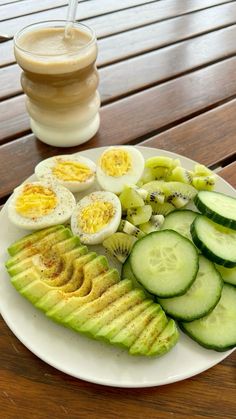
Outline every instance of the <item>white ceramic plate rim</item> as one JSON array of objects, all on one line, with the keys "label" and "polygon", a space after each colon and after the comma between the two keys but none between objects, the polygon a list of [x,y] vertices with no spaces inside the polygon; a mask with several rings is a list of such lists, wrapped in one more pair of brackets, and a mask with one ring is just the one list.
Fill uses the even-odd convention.
[{"label": "white ceramic plate rim", "polygon": [[[2,279],[0,286],[0,308],[1,314],[8,326],[15,335],[28,349],[42,360],[57,369],[74,377],[98,384],[117,387],[132,388],[158,386],[183,380],[205,371],[225,359],[234,349],[221,353],[204,349],[181,332],[180,342],[168,354],[161,358],[144,359],[144,357],[131,357],[124,351],[99,342],[94,341],[79,335],[52,322],[19,295],[9,283],[9,280],[4,268],[4,263],[6,259],[6,253],[0,256],[1,263]],[[9,244],[22,234],[10,224],[7,218],[7,202],[0,214],[0,223],[5,228],[7,237],[3,235],[0,239],[1,249],[6,248],[5,240]],[[185,168],[191,169],[196,162],[178,154],[163,150],[145,147],[136,147],[143,153],[145,158],[159,154],[180,159]],[[235,197],[235,189],[219,176],[217,189]],[[95,161],[106,147],[101,147],[87,150],[81,153]]]}]

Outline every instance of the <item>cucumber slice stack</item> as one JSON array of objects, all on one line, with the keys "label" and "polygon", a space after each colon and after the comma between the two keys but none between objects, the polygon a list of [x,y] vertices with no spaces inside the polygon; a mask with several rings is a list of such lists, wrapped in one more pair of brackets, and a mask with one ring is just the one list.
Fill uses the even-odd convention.
[{"label": "cucumber slice stack", "polygon": [[168,315],[179,321],[181,329],[201,345],[219,351],[224,351],[236,346],[236,222],[236,199],[214,192],[200,191],[194,200],[197,207],[202,214],[188,210],[177,210],[166,216],[161,231],[149,234],[136,242],[130,254],[129,265],[134,277],[147,290],[156,296],[157,300]]}]

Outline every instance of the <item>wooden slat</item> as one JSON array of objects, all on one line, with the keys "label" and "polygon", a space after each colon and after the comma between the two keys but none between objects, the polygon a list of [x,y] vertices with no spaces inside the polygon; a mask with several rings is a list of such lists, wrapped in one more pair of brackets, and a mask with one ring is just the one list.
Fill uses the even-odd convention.
[{"label": "wooden slat", "polygon": [[[0,2],[0,21],[11,19],[20,16],[25,15],[36,12],[45,10],[62,6],[66,5],[68,3],[64,0],[43,0],[38,1],[26,0],[20,0],[22,1],[18,2],[13,5],[10,3],[3,5],[2,6]],[[80,2],[82,1],[84,0],[80,0]]]},{"label": "wooden slat", "polygon": [[[169,0],[152,2],[154,0],[118,0],[103,0],[98,2],[97,0],[91,0],[88,2],[82,3],[78,8],[76,16],[76,19],[82,20],[101,15],[143,4],[150,3],[146,5],[146,13],[151,16],[149,21],[154,21],[166,19],[209,7],[219,4],[227,3],[230,0],[183,0],[176,2],[176,0]],[[40,21],[54,19],[65,19],[66,15],[66,7],[61,7],[57,9],[39,12],[28,16],[23,16],[1,22],[1,31],[13,36],[16,31],[27,25]],[[132,20],[136,20],[137,16],[136,9],[132,9],[131,14]],[[129,29],[132,25],[131,21],[126,21],[125,27]],[[148,23],[143,16],[142,21]]]},{"label": "wooden slat", "polygon": [[[116,11],[125,9],[142,4],[148,4],[154,0],[119,0],[119,2],[116,0],[103,0],[99,2],[96,0],[91,0],[86,2],[81,3],[77,10],[76,15],[76,19],[82,20],[90,18],[96,16],[102,15]],[[1,28],[2,32],[6,33],[12,37],[17,31],[25,26],[41,21],[54,19],[55,20],[66,19],[67,7],[60,7],[58,8],[44,11],[36,13],[29,15],[17,17],[13,19],[6,20],[1,23]]]},{"label": "wooden slat", "polygon": [[[132,96],[102,108],[101,113],[102,122],[98,134],[91,140],[83,146],[72,149],[65,149],[64,152],[72,152],[76,150],[110,144],[137,142],[143,136],[151,135],[168,126],[194,114],[230,96],[236,89],[235,59],[231,59],[162,85]],[[32,172],[35,165],[42,159],[55,154],[63,153],[63,149],[50,147],[36,140],[33,134],[1,146],[0,156],[0,176],[1,182],[0,197],[4,197],[11,192],[14,187]],[[235,135],[235,102],[233,102],[233,114],[228,115],[230,120],[228,131],[232,127],[231,136],[229,142],[223,144],[224,156],[233,152],[233,147],[232,135]],[[21,121],[22,112],[18,117],[11,121],[17,133],[28,128],[28,120]],[[214,145],[212,152],[205,154],[214,156],[209,164],[213,164],[218,158],[216,154],[217,150]],[[198,159],[204,151],[196,144],[194,159]],[[9,102],[9,112],[15,106],[17,98]],[[215,130],[215,125],[209,125],[209,130]],[[193,151],[192,144],[188,147]],[[223,83],[227,79],[227,84]],[[2,124],[4,130],[4,120]],[[11,166],[11,171],[7,170]]]},{"label": "wooden slat", "polygon": [[[157,46],[162,46],[169,43],[192,36],[201,32],[207,31],[208,27],[207,21],[211,22],[211,29],[213,29],[230,24],[233,15],[235,17],[234,3],[230,2],[222,6],[213,7],[201,12],[191,12],[192,9],[183,16],[171,19],[174,16],[170,16],[166,22],[159,22],[160,26],[156,28],[157,32],[154,32],[155,36],[147,34],[149,38],[148,42],[155,42]],[[89,26],[93,27],[96,32],[98,38],[114,34],[154,22],[159,21],[163,14],[159,9],[159,4],[156,2],[135,7],[135,15],[133,8],[127,9],[109,14],[109,20],[106,15],[90,19],[85,22]],[[0,44],[0,67],[15,62],[13,51],[13,42],[9,41]],[[127,46],[133,47],[134,53],[137,45],[139,49],[139,44],[145,44],[145,34],[143,39],[139,39],[139,43],[132,43],[128,42]],[[116,54],[119,55],[119,50],[116,49]],[[203,14],[195,16],[198,13],[203,13]],[[121,43],[123,38],[121,34]]]},{"label": "wooden slat", "polygon": [[181,154],[208,166],[214,166],[219,165],[225,160],[234,155],[236,151],[236,99],[226,104],[203,114],[151,138],[141,143],[141,145],[158,148]]},{"label": "wooden slat", "polygon": [[[222,177],[233,186],[236,188],[236,161],[231,164],[223,168],[218,174]],[[236,148],[235,146],[235,150],[236,152]]]},{"label": "wooden slat", "polygon": [[[27,15],[33,13],[45,10],[56,8],[62,6],[68,5],[68,1],[64,0],[39,0],[35,1],[29,0],[22,0],[13,5],[11,4],[6,4],[2,6],[0,5],[0,21],[15,18],[19,16]],[[90,1],[88,0],[80,0],[80,3],[86,1]]]},{"label": "wooden slat", "polygon": [[[105,79],[107,89],[112,99],[125,93],[117,88],[120,85],[114,84],[113,79],[122,79],[125,72],[126,83],[121,86],[127,92],[138,89],[139,87],[156,83],[165,80],[194,68],[204,65],[208,63],[236,53],[236,46],[235,42],[236,34],[236,24],[234,26],[186,41],[176,45],[171,48],[166,48],[148,54],[105,69],[101,71],[101,85]],[[99,41],[99,50],[98,65],[99,67],[125,57],[130,53],[132,55],[132,46],[137,39],[136,53],[143,53],[153,41],[149,43],[147,40],[152,38],[153,29],[145,26],[146,38],[146,43],[142,33],[137,35],[138,30],[122,33],[123,42],[120,42],[121,35],[113,36],[107,39],[103,39]],[[4,99],[19,94],[22,90],[20,83],[20,76],[21,70],[18,65],[11,65],[0,70],[0,99]],[[234,8],[236,20],[236,3]],[[154,33],[155,39],[158,39],[157,34]],[[103,85],[100,90],[103,92]],[[126,85],[129,84],[128,90]]]},{"label": "wooden slat", "polygon": [[[177,119],[189,115],[202,109],[211,106],[236,94],[236,75],[235,68],[236,58],[232,58],[180,78],[169,82],[142,93],[137,98],[148,98],[150,95],[150,101],[147,99],[147,106],[149,110],[151,102],[155,107],[150,109],[150,117],[143,126],[143,131],[136,136],[140,136],[173,122]],[[124,63],[125,70],[121,73],[112,71],[112,66],[109,72],[105,68],[101,73],[101,83],[100,87],[103,102],[111,99],[133,89],[138,88],[137,81],[138,79],[140,89],[146,82],[146,85],[151,84],[150,77],[155,78],[155,65],[151,73],[150,60],[144,60],[142,69],[131,67],[127,66],[127,62]],[[0,143],[8,138],[15,136],[28,131],[29,127],[28,117],[25,112],[23,95],[12,99],[10,99],[0,104],[0,116],[1,132]],[[130,103],[137,102],[142,108],[142,104],[138,99],[130,97]],[[177,61],[173,60],[172,67],[176,65]],[[116,67],[120,68],[120,64],[115,64]],[[107,80],[104,74],[105,71],[107,74]],[[162,67],[163,78],[165,75]],[[227,84],[223,81],[227,79]],[[140,83],[143,79],[143,85]],[[142,111],[140,116],[142,120]]]}]

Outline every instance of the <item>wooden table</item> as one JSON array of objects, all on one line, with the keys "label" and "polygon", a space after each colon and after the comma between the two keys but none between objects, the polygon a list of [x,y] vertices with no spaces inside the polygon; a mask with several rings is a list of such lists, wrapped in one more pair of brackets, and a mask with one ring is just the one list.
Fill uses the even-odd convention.
[{"label": "wooden table", "polygon": [[[45,158],[60,153],[78,151],[97,146],[116,144],[140,144],[176,152],[205,164],[211,168],[220,168],[219,174],[236,187],[236,41],[236,2],[225,0],[81,0],[76,17],[94,28],[98,36],[99,52],[100,89],[102,100],[101,127],[97,136],[83,146],[64,150],[50,147],[38,141],[30,131],[28,118],[24,106],[24,100],[19,79],[20,70],[14,60],[12,39],[0,44],[0,203],[4,203],[14,187],[31,174],[36,163]],[[99,386],[78,380],[59,372],[41,361],[21,344],[1,319],[0,324],[0,415],[2,419],[15,418],[130,418],[223,418],[236,418],[236,352],[220,364],[197,376],[179,383],[148,389],[117,389]],[[66,0],[0,0],[0,33],[12,37],[17,30],[35,21],[65,18]]]}]

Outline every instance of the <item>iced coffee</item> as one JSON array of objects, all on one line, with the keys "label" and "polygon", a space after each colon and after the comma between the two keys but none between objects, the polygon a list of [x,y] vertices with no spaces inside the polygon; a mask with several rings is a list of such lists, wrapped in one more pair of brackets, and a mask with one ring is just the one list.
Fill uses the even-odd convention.
[{"label": "iced coffee", "polygon": [[91,29],[81,24],[76,24],[65,34],[65,21],[53,22],[44,22],[28,26],[16,35],[14,47],[16,60],[23,70],[21,81],[22,87],[26,95],[26,106],[29,114],[32,131],[39,139],[48,144],[55,146],[64,147],[78,145],[90,139],[98,130],[100,121],[99,116],[100,99],[97,91],[98,83],[98,74],[95,63],[97,55],[97,47],[95,35]]}]

